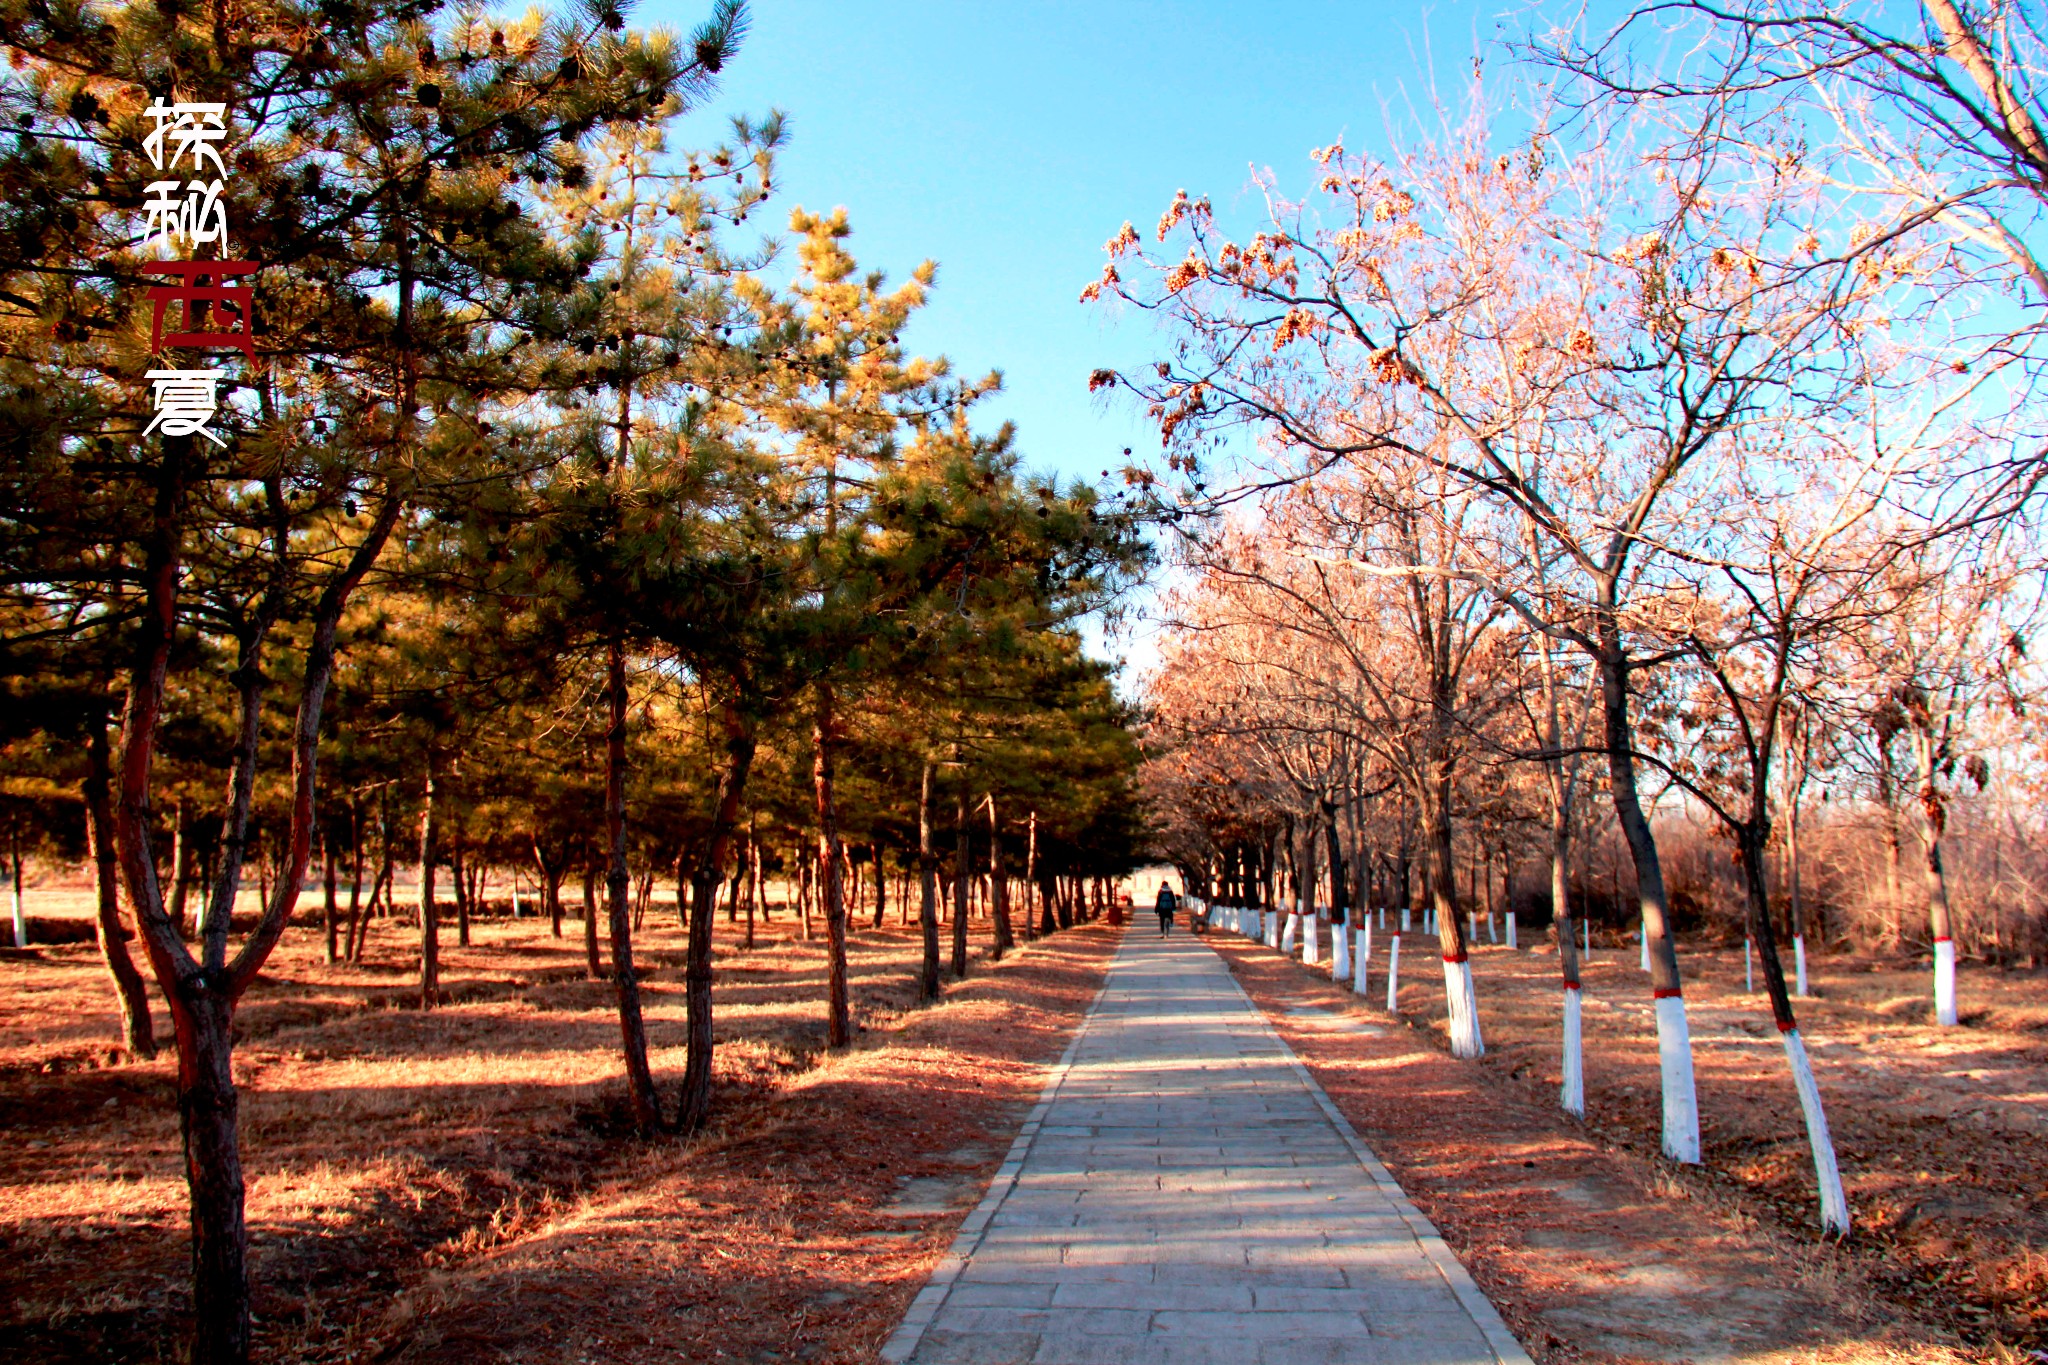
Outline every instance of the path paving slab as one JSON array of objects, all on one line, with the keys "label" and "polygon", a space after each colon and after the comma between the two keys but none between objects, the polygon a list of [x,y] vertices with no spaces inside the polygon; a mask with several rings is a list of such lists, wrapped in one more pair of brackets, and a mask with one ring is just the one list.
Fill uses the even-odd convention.
[{"label": "path paving slab", "polygon": [[1221,959],[1195,938],[1131,934],[1124,939],[1099,997],[979,1204],[881,1354],[894,1365],[1529,1365],[1529,1358],[1439,1237],[1234,982]]}]

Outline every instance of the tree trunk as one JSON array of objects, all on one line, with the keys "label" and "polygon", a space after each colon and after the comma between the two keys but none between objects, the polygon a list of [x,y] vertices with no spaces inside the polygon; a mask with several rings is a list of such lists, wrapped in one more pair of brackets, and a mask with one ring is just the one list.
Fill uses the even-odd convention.
[{"label": "tree trunk", "polygon": [[813,865],[799,844],[793,859],[797,873],[797,896],[800,919],[800,931],[802,940],[808,942],[813,938],[812,916]]},{"label": "tree trunk", "polygon": [[1924,821],[1925,860],[1924,869],[1930,931],[1934,960],[1935,1019],[1938,1026],[1954,1028],[1958,1023],[1953,922],[1941,849],[1945,833],[1945,806],[1936,783],[1934,740],[1923,730],[1915,730],[1915,748],[1920,770],[1920,796]]},{"label": "tree trunk", "polygon": [[735,860],[734,872],[730,881],[724,884],[728,924],[738,925],[739,919],[741,892],[746,873],[746,867],[743,855]]},{"label": "tree trunk", "polygon": [[371,884],[371,892],[359,922],[355,925],[355,937],[350,947],[349,960],[360,964],[365,948],[369,921],[377,915],[390,896],[395,870],[395,855],[389,806],[389,787],[380,794],[379,848],[379,865]]},{"label": "tree trunk", "polygon": [[1553,808],[1551,828],[1551,897],[1564,999],[1561,1100],[1562,1108],[1578,1117],[1584,1117],[1582,1003],[1579,952],[1569,898],[1569,820],[1567,811]]},{"label": "tree trunk", "polygon": [[322,859],[324,962],[329,965],[335,964],[338,958],[338,875],[336,851],[334,847],[335,830],[331,821],[323,832],[321,841]]},{"label": "tree trunk", "polygon": [[596,887],[600,872],[599,866],[593,864],[585,867],[582,877],[582,924],[586,963],[586,980],[599,982],[605,978],[599,946],[597,922]]},{"label": "tree trunk", "polygon": [[951,930],[951,971],[956,980],[966,977],[968,964],[967,937],[967,913],[970,872],[966,798],[963,792],[956,800],[956,841],[954,875],[954,891]]},{"label": "tree trunk", "polygon": [[606,787],[605,816],[608,847],[607,888],[611,955],[629,1097],[635,1128],[646,1134],[660,1126],[661,1117],[648,1058],[648,1048],[639,988],[633,963],[625,816],[627,693],[623,644],[615,634],[607,645],[608,725],[606,739]]},{"label": "tree trunk", "polygon": [[869,846],[870,860],[873,870],[875,886],[875,903],[873,927],[878,930],[884,927],[887,897],[887,878],[884,871],[882,859],[882,848],[879,842],[871,842]]},{"label": "tree trunk", "polygon": [[188,936],[189,932],[186,922],[186,906],[189,887],[194,874],[193,866],[194,852],[190,829],[185,818],[183,802],[179,801],[173,805],[173,831],[172,882],[167,915],[181,936]]},{"label": "tree trunk", "polygon": [[761,844],[750,820],[750,830],[745,855],[748,877],[744,947],[751,951],[755,946],[755,920],[758,906],[764,915],[766,911],[766,884],[763,874]]},{"label": "tree trunk", "polygon": [[1597,663],[1603,707],[1603,738],[1609,763],[1610,789],[1618,823],[1629,850],[1636,875],[1639,905],[1649,957],[1658,1034],[1663,1105],[1662,1148],[1667,1157],[1690,1165],[1700,1162],[1700,1127],[1690,1039],[1675,950],[1668,923],[1668,901],[1658,850],[1638,793],[1627,697],[1627,664],[1616,619],[1608,613],[1600,619]]},{"label": "tree trunk", "polygon": [[[270,898],[272,870],[270,860],[262,854],[262,829],[259,823],[250,842],[257,845],[257,858],[259,905],[267,904]],[[234,903],[230,902],[226,921],[231,931]]]},{"label": "tree trunk", "polygon": [[928,759],[923,763],[919,805],[919,850],[918,861],[920,880],[919,918],[922,953],[919,977],[919,998],[921,1003],[931,1003],[940,995],[940,960],[937,909],[937,859],[933,834],[932,803],[934,764]]},{"label": "tree trunk", "polygon": [[1903,891],[1901,839],[1896,788],[1892,775],[1889,742],[1881,737],[1878,748],[1878,793],[1885,820],[1886,876],[1885,918],[1880,930],[1880,941],[1884,947],[1897,946],[1903,935]]},{"label": "tree trunk", "polygon": [[756,744],[753,722],[735,706],[727,705],[723,717],[726,762],[720,775],[710,831],[702,861],[692,878],[685,974],[686,1032],[687,1052],[676,1126],[685,1137],[698,1131],[709,1116],[713,1045],[712,936],[715,919],[715,890],[744,795]]},{"label": "tree trunk", "polygon": [[815,808],[818,825],[817,863],[820,894],[827,930],[827,1003],[828,1047],[844,1048],[853,1040],[846,956],[846,908],[841,881],[841,862],[836,814],[833,750],[838,736],[833,691],[829,685],[820,684],[813,728],[813,773]]},{"label": "tree trunk", "polygon": [[560,896],[560,887],[566,868],[552,859],[536,837],[532,847],[538,873],[544,908],[550,922],[552,937],[561,938],[563,917]]},{"label": "tree trunk", "polygon": [[1430,790],[1422,797],[1422,812],[1427,823],[1430,887],[1446,987],[1452,1055],[1472,1060],[1484,1054],[1484,1043],[1476,1008],[1476,996],[1463,925],[1455,899],[1453,829],[1452,825],[1450,775],[1442,770],[1430,776]]},{"label": "tree trunk", "polygon": [[347,925],[344,937],[344,960],[354,962],[358,951],[356,937],[359,931],[362,907],[361,896],[364,865],[364,844],[362,824],[362,803],[359,796],[352,800],[350,811],[350,892]]},{"label": "tree trunk", "polygon": [[1815,1166],[1824,1229],[1843,1236],[1851,1229],[1846,1199],[1819,1092],[1795,1020],[1769,909],[1765,870],[1768,814],[1754,810],[1748,822],[1736,830],[1740,865],[1743,876],[1748,929],[1758,951],[1773,1016],[1784,1043],[1808,1131],[1810,1150]]},{"label": "tree trunk", "polygon": [[1320,804],[1333,925],[1343,926],[1349,923],[1349,893],[1336,816],[1336,803],[1326,798]]},{"label": "tree trunk", "polygon": [[96,714],[88,740],[88,774],[83,788],[88,844],[95,873],[96,905],[96,935],[101,956],[115,990],[124,1043],[131,1055],[153,1059],[157,1052],[146,987],[129,951],[119,909],[119,868],[114,839],[111,791],[111,764],[105,714]]},{"label": "tree trunk", "polygon": [[439,996],[438,923],[434,869],[436,852],[434,823],[436,787],[432,755],[429,751],[423,791],[423,804],[420,822],[420,865],[418,898],[420,947],[419,990],[420,1008],[434,1009]]},{"label": "tree trunk", "polygon": [[1802,895],[1799,837],[1801,807],[1799,792],[1795,787],[1786,804],[1786,865],[1789,899],[1788,910],[1790,926],[1794,939],[1797,968],[1795,994],[1803,998],[1810,994],[1807,976],[1807,936]]},{"label": "tree trunk", "polygon": [[459,825],[451,844],[449,862],[457,909],[458,946],[471,947],[471,904],[464,847]]},{"label": "tree trunk", "polygon": [[1492,848],[1483,848],[1481,858],[1475,861],[1474,871],[1481,879],[1482,889],[1481,900],[1487,921],[1489,943],[1498,942],[1495,927],[1497,908],[1494,892],[1494,885],[1491,874],[1493,862]]},{"label": "tree trunk", "polygon": [[987,798],[991,833],[989,873],[991,919],[993,928],[993,959],[998,960],[1015,945],[1008,904],[1007,883],[1002,864],[1002,841],[997,800],[991,792]]},{"label": "tree trunk", "polygon": [[236,1365],[248,1359],[251,1329],[246,1258],[245,1190],[239,1151],[239,1097],[232,1078],[231,1049],[233,1003],[225,994],[211,994],[172,1003],[172,1017],[179,1047],[179,1106],[191,1215],[191,1252],[195,1337],[191,1359],[198,1365]]}]

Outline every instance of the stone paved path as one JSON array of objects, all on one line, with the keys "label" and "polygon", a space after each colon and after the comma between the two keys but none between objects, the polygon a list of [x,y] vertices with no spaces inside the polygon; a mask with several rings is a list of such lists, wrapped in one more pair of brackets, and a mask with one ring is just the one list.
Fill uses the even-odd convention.
[{"label": "stone paved path", "polygon": [[923,1365],[1381,1365],[1526,1365],[1528,1358],[1438,1237],[1232,980],[1219,956],[1184,932],[1161,941],[1147,923],[1132,929],[1113,963],[1105,989],[983,1199],[882,1354],[885,1360]]}]

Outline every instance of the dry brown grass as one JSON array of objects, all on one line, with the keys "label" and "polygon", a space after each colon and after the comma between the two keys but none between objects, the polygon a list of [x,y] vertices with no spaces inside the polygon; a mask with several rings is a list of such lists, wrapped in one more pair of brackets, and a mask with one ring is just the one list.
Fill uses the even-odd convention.
[{"label": "dry brown grass", "polygon": [[[1469,1157],[1517,1132],[1544,1133],[1636,1170],[1635,1182],[1674,1219],[1687,1206],[1763,1256],[1757,1274],[1801,1286],[1847,1322],[1922,1324],[1981,1360],[2048,1350],[2048,1105],[2048,1040],[2039,1027],[2047,973],[2002,973],[1965,964],[1959,976],[1964,1028],[1944,1031],[1931,1025],[1929,974],[1921,963],[1864,957],[1827,957],[1813,963],[1817,999],[1795,1002],[1829,1115],[1857,1228],[1845,1248],[1820,1245],[1814,1175],[1783,1051],[1761,992],[1745,993],[1741,947],[1682,949],[1702,1117],[1705,1165],[1675,1168],[1658,1157],[1659,1089],[1652,1003],[1633,948],[1600,951],[1584,976],[1588,1123],[1575,1123],[1557,1111],[1559,993],[1554,952],[1476,948],[1472,956],[1488,1053],[1476,1067],[1440,1062],[1430,1107],[1471,1104],[1475,1127],[1453,1137]],[[1401,1005],[1432,1058],[1446,1052],[1441,976],[1407,964]],[[1502,1213],[1508,1204],[1483,1215],[1511,1245],[1557,1211]],[[1274,989],[1301,990],[1311,980],[1304,968],[1280,966]],[[1883,1340],[1861,1340],[1850,1359],[1889,1360]],[[1939,1359],[1933,1340],[1904,1346],[1905,1358]],[[1660,1237],[1653,1254],[1684,1260],[1681,1250]],[[1488,1184],[1481,1161],[1465,1172],[1478,1188]],[[1386,1065],[1413,1077],[1417,1056]],[[1448,1149],[1422,1163],[1466,1161]],[[1395,1140],[1434,1142],[1421,1127]],[[1506,1137],[1487,1133],[1512,1117]]]},{"label": "dry brown grass", "polygon": [[[695,1142],[641,1141],[623,1133],[611,986],[584,981],[578,925],[557,941],[541,921],[480,920],[471,949],[443,946],[449,1004],[427,1015],[409,1007],[410,935],[396,920],[378,925],[364,966],[322,965],[315,930],[294,929],[240,1014],[237,1054],[261,1360],[851,1360],[869,1358],[965,1211],[894,1217],[884,1207],[905,1178],[943,1176],[964,1198],[995,1163],[1043,1071],[1094,994],[1113,936],[1095,925],[1044,941],[991,971],[978,953],[969,979],[932,1010],[913,1009],[913,932],[858,930],[848,951],[861,1037],[846,1055],[824,1052],[822,944],[800,942],[780,917],[750,953],[720,923],[715,1126]],[[89,943],[6,956],[0,964],[0,1246],[0,1358],[53,1362],[176,1359],[186,1320],[184,1195],[168,1062],[121,1064],[104,980]],[[639,935],[656,1072],[667,1096],[682,1066],[681,935],[658,908]]]}]

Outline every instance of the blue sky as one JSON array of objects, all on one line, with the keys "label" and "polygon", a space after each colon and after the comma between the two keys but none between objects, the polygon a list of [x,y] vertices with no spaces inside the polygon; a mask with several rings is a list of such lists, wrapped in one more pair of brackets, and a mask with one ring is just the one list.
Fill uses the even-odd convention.
[{"label": "blue sky", "polygon": [[[713,103],[679,127],[678,142],[710,141],[731,114],[786,111],[792,136],[778,168],[781,208],[849,209],[855,255],[899,280],[927,257],[940,265],[935,299],[904,339],[922,354],[946,353],[964,374],[1003,370],[1006,390],[983,409],[985,426],[1013,419],[1027,465],[1091,478],[1121,462],[1123,447],[1157,450],[1157,437],[1130,407],[1093,402],[1084,384],[1091,368],[1147,363],[1159,341],[1145,317],[1115,318],[1076,299],[1102,264],[1101,246],[1127,218],[1148,231],[1178,188],[1212,196],[1221,216],[1256,213],[1260,201],[1247,190],[1253,165],[1274,168],[1285,191],[1310,184],[1309,150],[1343,137],[1353,146],[1379,145],[1389,115],[1429,100],[1431,72],[1453,93],[1468,79],[1474,39],[1492,36],[1501,7],[1449,2],[1431,9],[1360,3],[1059,2],[898,4],[754,0],[752,30]],[[633,23],[690,29],[708,8],[699,0],[653,0],[634,11]]]},{"label": "blue sky", "polygon": [[[849,208],[857,256],[899,280],[926,257],[941,267],[934,301],[905,339],[922,353],[945,352],[967,374],[1002,369],[1007,392],[988,406],[986,420],[1015,419],[1028,463],[1092,477],[1148,434],[1132,411],[1091,403],[1084,380],[1096,365],[1144,362],[1156,340],[1145,318],[1115,320],[1076,299],[1101,266],[1101,245],[1127,217],[1148,230],[1179,187],[1254,212],[1246,187],[1253,163],[1279,171],[1283,188],[1308,184],[1308,150],[1344,136],[1376,142],[1389,103],[1426,96],[1425,42],[1434,46],[1434,67],[1453,89],[1464,79],[1475,30],[1493,31],[1492,10],[1452,3],[1431,13],[1372,4],[1064,3],[898,5],[754,0],[752,31],[711,107],[683,122],[679,140],[708,139],[729,114],[786,110],[793,134],[777,176],[782,207]],[[703,14],[699,0],[657,0],[635,11],[635,22],[688,28]]]}]

